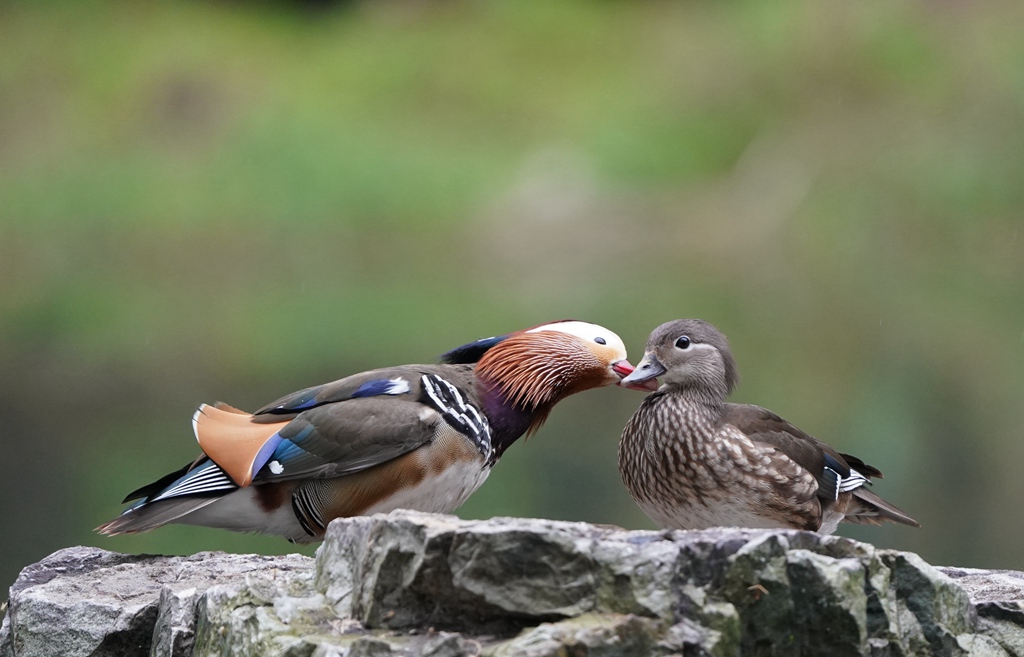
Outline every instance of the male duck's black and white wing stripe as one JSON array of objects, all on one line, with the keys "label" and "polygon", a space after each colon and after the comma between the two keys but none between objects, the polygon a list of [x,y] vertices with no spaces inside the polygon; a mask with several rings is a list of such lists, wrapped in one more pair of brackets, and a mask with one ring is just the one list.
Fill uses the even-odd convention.
[{"label": "male duck's black and white wing stripe", "polygon": [[430,373],[423,375],[421,381],[424,392],[429,402],[441,415],[444,420],[453,428],[469,438],[485,458],[490,458],[492,444],[490,427],[486,418],[475,405],[468,400],[468,396],[455,385],[438,374]]}]

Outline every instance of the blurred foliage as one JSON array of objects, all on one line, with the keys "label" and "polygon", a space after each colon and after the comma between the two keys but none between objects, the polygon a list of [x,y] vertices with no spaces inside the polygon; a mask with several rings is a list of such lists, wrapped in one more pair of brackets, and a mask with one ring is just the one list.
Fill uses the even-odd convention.
[{"label": "blurred foliage", "polygon": [[[294,549],[282,540],[175,526],[135,537],[101,538],[90,529],[118,513],[122,494],[188,462],[196,454],[188,420],[198,403],[220,399],[250,409],[284,393],[375,366],[422,361],[473,339],[569,316],[601,323],[620,333],[638,361],[647,333],[663,321],[688,315],[712,320],[730,336],[745,379],[735,399],[767,405],[803,428],[886,471],[876,490],[920,519],[924,528],[859,528],[843,532],[887,546],[915,550],[934,563],[1023,569],[1024,483],[1019,474],[1024,420],[1024,43],[1019,34],[1024,5],[1017,2],[763,1],[446,1],[345,3],[315,13],[287,3],[80,1],[0,4],[0,422],[4,451],[0,464],[0,584],[56,548],[83,543],[120,551],[189,552],[206,549],[277,552]],[[640,393],[608,388],[572,398],[559,407],[539,435],[512,448],[487,483],[460,512],[463,516],[530,515],[650,527],[619,482],[614,459],[619,431],[640,400]]]}]

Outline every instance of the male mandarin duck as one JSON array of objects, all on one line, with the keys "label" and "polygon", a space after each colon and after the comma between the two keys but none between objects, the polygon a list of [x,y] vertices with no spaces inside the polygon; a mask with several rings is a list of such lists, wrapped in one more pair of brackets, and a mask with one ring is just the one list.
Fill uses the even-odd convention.
[{"label": "male mandarin duck", "polygon": [[917,527],[919,523],[866,488],[871,477],[881,477],[880,471],[855,457],[840,453],[765,408],[725,402],[738,381],[738,369],[725,336],[709,323],[691,318],[664,323],[650,335],[644,356],[633,373],[624,378],[620,385],[637,388],[645,384],[658,390],[646,397],[625,428],[619,446],[619,471],[628,489],[647,516],[666,529],[701,529],[716,526],[804,529],[830,535],[841,521],[862,524],[878,524],[887,520]]},{"label": "male mandarin duck", "polygon": [[113,535],[145,531],[173,522],[279,535],[297,543],[321,540],[331,519],[406,508],[447,514],[457,508],[481,485],[505,450],[520,437],[537,430],[557,402],[574,393],[616,383],[631,370],[623,343],[615,333],[595,324],[566,320],[464,345],[441,356],[441,364],[399,366],[365,372],[290,394],[250,414],[223,404],[202,405],[193,417],[193,428],[203,454],[189,465],[129,494],[124,502],[139,500],[115,519],[97,528],[102,534]]}]

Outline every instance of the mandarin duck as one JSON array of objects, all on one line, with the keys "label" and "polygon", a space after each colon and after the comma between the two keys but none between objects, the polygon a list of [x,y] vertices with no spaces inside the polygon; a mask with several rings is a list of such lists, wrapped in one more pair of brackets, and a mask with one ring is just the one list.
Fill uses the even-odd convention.
[{"label": "mandarin duck", "polygon": [[621,386],[635,388],[645,385],[657,390],[645,398],[622,432],[618,457],[620,475],[636,502],[655,523],[667,529],[700,529],[717,526],[803,529],[828,534],[834,532],[841,521],[862,524],[879,524],[886,520],[919,527],[915,520],[865,487],[881,472],[858,458],[839,452],[763,407],[725,402],[738,381],[738,369],[725,336],[709,323],[691,318],[664,323],[650,335],[644,355],[633,373],[622,379]]},{"label": "mandarin duck", "polygon": [[556,403],[574,393],[616,383],[632,370],[618,335],[596,324],[567,320],[465,344],[441,356],[441,364],[400,366],[368,371],[290,394],[250,414],[223,404],[201,405],[191,423],[203,454],[189,465],[129,494],[124,502],[138,500],[115,519],[96,529],[106,535],[142,532],[172,522],[278,535],[299,543],[321,540],[331,519],[403,508],[448,514],[459,506],[481,485],[504,452],[520,437],[538,430]]}]

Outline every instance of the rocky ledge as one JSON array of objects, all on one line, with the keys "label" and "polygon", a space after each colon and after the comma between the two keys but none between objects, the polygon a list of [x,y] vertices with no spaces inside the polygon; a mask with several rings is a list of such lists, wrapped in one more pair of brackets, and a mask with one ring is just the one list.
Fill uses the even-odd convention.
[{"label": "rocky ledge", "polygon": [[524,519],[474,521],[410,512],[334,521],[315,559],[294,555],[275,557],[206,553],[185,557],[133,556],[80,547],[65,549],[24,570],[13,587],[0,634],[0,657],[177,656],[383,657],[389,655],[453,657],[474,655],[552,657],[640,655],[892,655],[1024,656],[1024,573],[931,567],[915,554],[881,549],[852,540],[797,531],[722,529],[694,532],[629,531],[586,524]]}]

